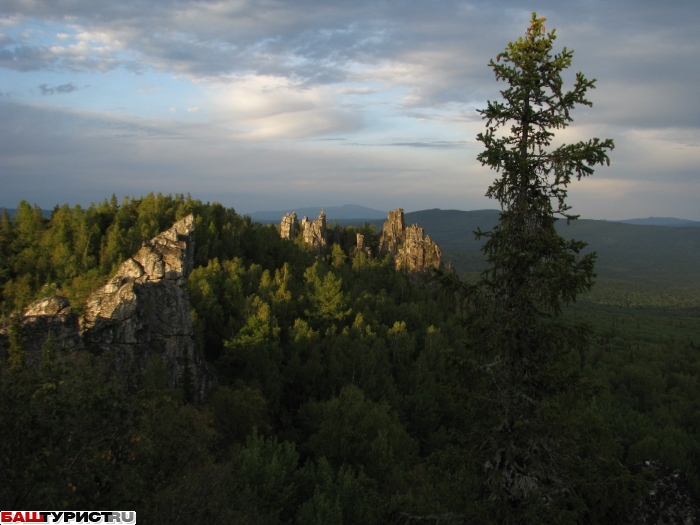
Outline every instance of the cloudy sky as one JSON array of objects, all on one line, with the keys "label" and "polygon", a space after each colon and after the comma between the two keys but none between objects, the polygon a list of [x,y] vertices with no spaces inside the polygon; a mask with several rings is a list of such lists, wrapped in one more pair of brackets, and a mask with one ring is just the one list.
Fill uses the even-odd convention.
[{"label": "cloudy sky", "polygon": [[595,106],[574,112],[575,124],[559,135],[565,143],[596,136],[616,140],[610,167],[598,168],[594,176],[570,187],[570,202],[583,217],[615,219],[652,216],[671,216],[700,220],[700,3],[696,0],[577,0],[489,1],[411,0],[1,0],[0,5],[0,206],[14,207],[21,198],[49,209],[57,203],[88,204],[114,194],[138,196],[151,192],[186,193],[206,201],[218,201],[241,212],[354,203],[385,210],[400,206],[409,211],[436,207],[468,210],[498,207],[482,195],[495,175],[474,159],[481,149],[474,136],[484,128],[476,109],[499,97],[500,86],[486,63],[524,32],[533,9],[547,18],[547,28],[557,28],[557,46],[576,50],[570,79],[577,70],[599,81],[589,97]]}]

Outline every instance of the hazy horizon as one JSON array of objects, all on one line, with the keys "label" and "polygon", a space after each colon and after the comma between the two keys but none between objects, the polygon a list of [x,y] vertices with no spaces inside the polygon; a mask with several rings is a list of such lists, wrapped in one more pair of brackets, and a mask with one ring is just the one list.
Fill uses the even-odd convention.
[{"label": "hazy horizon", "polygon": [[[308,217],[313,219],[316,215],[315,212],[310,214],[310,210],[319,210],[324,209],[325,211],[352,206],[367,208],[365,206],[353,203],[336,206],[311,206],[287,207],[280,210],[271,209],[263,210],[257,210],[254,212],[242,212],[237,209],[235,211],[242,215],[250,215],[253,220],[261,220],[265,221],[276,220],[278,218],[259,218],[260,215],[278,213],[280,221],[284,213],[295,211],[301,220],[301,214],[308,212]],[[596,218],[581,216],[578,218],[586,220],[599,220],[617,222],[642,221],[649,219],[669,220],[674,221],[679,220],[683,221],[698,222],[684,217],[673,216],[659,216],[647,215],[649,216],[627,217],[622,219]],[[458,209],[460,208],[423,208],[419,209],[403,209],[406,214],[435,210],[444,211],[456,211],[469,212],[492,211],[499,212],[499,208]],[[358,215],[339,218],[340,220],[357,219],[366,219],[374,221],[382,219],[375,217]],[[42,211],[47,215],[51,213],[55,206],[61,206],[64,204],[74,205],[80,203],[57,203],[56,205],[48,207],[41,207]],[[12,212],[16,211],[16,207],[4,206],[0,205],[0,210],[6,209]],[[383,210],[371,209],[372,211],[387,214],[391,210]],[[86,207],[93,203],[79,205]],[[334,218],[327,213],[331,220]],[[36,203],[30,203],[32,206]],[[300,213],[296,210],[302,210]]]}]

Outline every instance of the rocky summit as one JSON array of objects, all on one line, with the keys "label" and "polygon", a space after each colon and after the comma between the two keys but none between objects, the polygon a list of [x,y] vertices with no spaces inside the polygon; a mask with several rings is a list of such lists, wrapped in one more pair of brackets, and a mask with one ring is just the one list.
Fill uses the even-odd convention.
[{"label": "rocky summit", "polygon": [[[321,254],[325,252],[328,244],[328,236],[326,220],[326,216],[322,208],[317,219],[310,221],[307,216],[303,217],[299,225],[304,242],[309,245],[314,253]],[[297,226],[297,215],[293,212],[283,216],[280,225],[280,238],[293,240],[296,236]]]},{"label": "rocky summit", "polygon": [[304,241],[311,246],[312,250],[317,253],[321,253],[325,252],[328,243],[327,234],[326,216],[323,209],[321,209],[318,218],[310,222],[306,216],[301,220],[301,225]]},{"label": "rocky summit", "polygon": [[[86,349],[97,354],[111,354],[117,371],[128,374],[142,371],[152,358],[161,357],[168,372],[169,387],[184,386],[194,400],[202,400],[213,380],[213,376],[195,345],[190,315],[191,305],[185,288],[186,278],[193,268],[194,250],[194,217],[189,215],[149,241],[144,242],[137,254],[122,263],[114,276],[101,288],[90,295],[86,303],[84,316],[78,320],[67,299],[57,296],[41,299],[25,310],[21,323],[27,351],[31,354],[39,351],[50,331],[61,350]],[[1,344],[7,345],[7,328],[0,334]]]},{"label": "rocky summit", "polygon": [[380,251],[389,252],[394,256],[397,270],[401,270],[410,273],[422,273],[432,268],[442,268],[442,257],[440,248],[437,244],[424,234],[424,230],[417,225],[405,226],[403,209],[399,208],[389,212],[388,218],[383,227],[379,247]]}]

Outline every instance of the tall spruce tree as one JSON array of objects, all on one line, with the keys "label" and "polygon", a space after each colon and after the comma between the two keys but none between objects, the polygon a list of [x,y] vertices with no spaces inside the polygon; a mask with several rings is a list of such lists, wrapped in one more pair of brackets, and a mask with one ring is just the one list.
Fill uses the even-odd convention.
[{"label": "tall spruce tree", "polygon": [[564,128],[572,121],[571,112],[576,105],[592,106],[585,93],[596,83],[577,72],[572,91],[563,90],[562,72],[571,65],[573,51],[552,52],[555,31],[545,32],[544,19],[533,15],[525,36],[512,43],[489,64],[498,79],[509,84],[501,93],[503,101],[489,102],[486,109],[478,111],[486,121],[486,131],[477,137],[486,147],[477,160],[499,173],[485,195],[499,201],[502,210],[498,225],[489,232],[476,231],[477,237],[487,237],[483,250],[490,266],[474,285],[466,287],[472,348],[479,357],[476,368],[483,381],[479,401],[485,409],[486,438],[480,447],[485,474],[482,497],[498,522],[509,523],[575,521],[580,500],[576,496],[576,441],[569,410],[581,384],[575,350],[585,341],[587,330],[584,324],[566,324],[561,318],[562,308],[593,285],[595,254],[580,254],[586,243],[562,238],[555,228],[557,217],[574,220],[565,201],[570,182],[592,174],[594,165],[610,163],[607,152],[615,147],[612,140],[595,139],[551,148],[555,130]]}]

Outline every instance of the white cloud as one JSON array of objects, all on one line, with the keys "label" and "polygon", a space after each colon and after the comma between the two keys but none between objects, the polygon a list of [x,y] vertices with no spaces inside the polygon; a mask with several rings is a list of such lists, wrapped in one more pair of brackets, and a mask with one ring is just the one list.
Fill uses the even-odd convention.
[{"label": "white cloud", "polygon": [[360,118],[352,112],[340,110],[331,90],[322,87],[306,88],[299,88],[288,79],[281,77],[259,76],[248,75],[243,77],[231,79],[229,83],[211,86],[213,114],[219,115],[220,120],[231,124],[234,136],[248,140],[281,139],[297,139],[329,134],[356,131],[361,125]]}]

